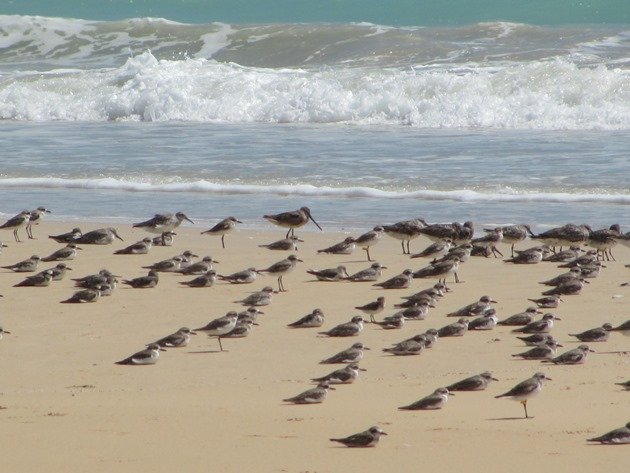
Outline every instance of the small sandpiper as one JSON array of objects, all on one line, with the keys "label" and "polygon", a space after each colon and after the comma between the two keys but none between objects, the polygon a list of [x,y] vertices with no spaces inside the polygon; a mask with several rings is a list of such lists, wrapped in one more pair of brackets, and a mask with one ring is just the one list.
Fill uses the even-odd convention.
[{"label": "small sandpiper", "polygon": [[411,255],[410,258],[428,258],[430,257],[435,258],[439,258],[446,255],[453,246],[452,240],[448,237],[447,239],[434,243],[430,245],[422,251],[418,253]]},{"label": "small sandpiper", "polygon": [[386,317],[382,321],[377,321],[371,322],[378,325],[385,330],[400,329],[404,326],[405,322],[405,316],[401,314],[394,314],[394,315]]},{"label": "small sandpiper", "polygon": [[67,271],[72,269],[62,262],[63,263],[58,263],[55,267],[47,269],[41,272],[50,271],[52,275],[52,281],[59,281],[63,280],[65,276]]},{"label": "small sandpiper", "polygon": [[542,293],[542,295],[579,295],[585,286],[588,282],[582,277],[578,277],[560,284],[549,290]]},{"label": "small sandpiper", "polygon": [[367,371],[363,368],[360,368],[358,364],[354,363],[350,363],[345,367],[341,369],[336,370],[322,377],[316,378],[311,378],[312,381],[321,382],[327,381],[331,384],[349,384],[354,382],[358,377],[360,371]]},{"label": "small sandpiper", "polygon": [[187,327],[182,327],[175,332],[152,343],[146,346],[154,345],[158,345],[160,347],[184,347],[188,345],[190,341],[192,335],[196,335],[196,332],[192,331]]},{"label": "small sandpiper", "polygon": [[15,272],[34,272],[37,268],[41,259],[38,255],[34,255],[29,258],[25,260],[19,262],[12,265],[0,266],[0,268],[9,269]]},{"label": "small sandpiper", "polygon": [[535,299],[528,299],[528,300],[537,304],[539,308],[557,308],[560,302],[564,302],[559,295],[551,295],[553,296],[548,296]]},{"label": "small sandpiper", "polygon": [[610,323],[606,323],[599,327],[595,328],[584,331],[580,333],[574,334],[569,334],[569,336],[575,337],[579,340],[583,342],[603,342],[608,340],[610,335],[610,331],[614,328]]},{"label": "small sandpiper", "polygon": [[271,214],[265,215],[262,217],[280,227],[289,228],[285,238],[289,238],[289,234],[294,236],[294,229],[304,226],[310,219],[321,231],[322,229],[318,223],[314,220],[308,207],[302,207],[295,211],[284,212],[277,214]]},{"label": "small sandpiper", "polygon": [[482,331],[494,329],[497,324],[498,320],[495,309],[488,309],[482,316],[474,319],[470,321],[468,328],[470,330]]},{"label": "small sandpiper", "polygon": [[356,240],[350,236],[345,238],[342,242],[338,243],[326,248],[317,251],[317,253],[337,254],[346,255],[352,254],[356,246]]},{"label": "small sandpiper", "polygon": [[553,341],[557,346],[557,342],[551,334],[547,333],[535,333],[528,336],[517,336],[516,338],[524,342],[526,346],[537,346],[545,343],[548,341]]},{"label": "small sandpiper", "polygon": [[331,337],[342,337],[357,336],[363,329],[363,318],[360,316],[354,316],[349,322],[338,325],[334,327],[327,331],[318,333],[324,335]]},{"label": "small sandpiper", "polygon": [[218,279],[227,281],[232,284],[244,284],[253,283],[257,278],[257,273],[256,269],[252,267],[245,270],[239,271],[229,275],[218,275]]},{"label": "small sandpiper", "polygon": [[183,212],[178,212],[174,214],[169,213],[165,214],[155,214],[153,218],[142,222],[133,224],[132,228],[139,228],[154,234],[160,234],[164,240],[165,233],[172,232],[181,225],[184,220],[185,220],[193,224],[195,223],[187,217]]},{"label": "small sandpiper", "polygon": [[62,261],[71,260],[75,259],[78,250],[82,250],[81,248],[77,247],[75,243],[68,243],[66,246],[53,252],[53,253],[46,257],[41,258],[41,261],[49,262],[56,261]]},{"label": "small sandpiper", "polygon": [[388,435],[379,426],[373,426],[367,430],[344,438],[331,438],[330,441],[337,442],[351,448],[359,448],[372,447],[376,446],[379,440],[382,435]]},{"label": "small sandpiper", "polygon": [[453,273],[456,283],[460,282],[458,274],[459,265],[460,261],[458,257],[454,257],[453,259],[449,259],[438,261],[420,269],[413,273],[413,278],[437,278],[446,284],[446,276]]},{"label": "small sandpiper", "polygon": [[14,285],[13,287],[45,287],[49,286],[52,280],[53,275],[51,270],[45,270],[35,275],[27,277],[19,283]]},{"label": "small sandpiper", "polygon": [[43,218],[47,213],[51,213],[51,211],[40,205],[37,209],[30,211],[30,217],[28,222],[26,226],[26,232],[29,239],[35,239],[32,232],[32,226],[37,225],[41,222]]},{"label": "small sandpiper", "polygon": [[374,284],[372,285],[386,289],[405,289],[409,287],[413,279],[413,271],[410,269],[405,269],[403,272],[383,282]]},{"label": "small sandpiper", "polygon": [[438,332],[439,337],[456,337],[465,335],[468,330],[469,321],[465,318],[461,318],[455,323],[447,325],[439,329]]},{"label": "small sandpiper", "polygon": [[330,357],[320,361],[320,364],[329,364],[352,363],[357,363],[363,358],[364,354],[364,350],[371,350],[362,343],[358,341],[348,348]]},{"label": "small sandpiper", "polygon": [[399,356],[405,356],[418,355],[425,349],[426,345],[426,336],[423,334],[418,334],[418,335],[393,345],[393,347],[385,348],[381,351],[394,355]]},{"label": "small sandpiper", "polygon": [[302,243],[305,241],[294,236],[275,241],[271,243],[258,245],[259,247],[266,248],[270,250],[285,251],[298,251],[298,243]]},{"label": "small sandpiper", "polygon": [[215,270],[210,270],[204,274],[197,277],[191,280],[187,281],[179,282],[179,284],[187,286],[193,288],[197,288],[212,287],[217,280],[217,276]]},{"label": "small sandpiper", "polygon": [[[427,225],[423,218],[419,218],[403,221],[390,225],[384,225],[383,228],[386,234],[393,238],[400,240],[403,252],[403,254],[410,254],[410,241],[420,236],[419,230]],[[406,241],[406,247],[404,246]]]},{"label": "small sandpiper", "polygon": [[237,223],[242,223],[241,221],[232,216],[230,216],[222,220],[218,223],[208,230],[201,232],[201,234],[220,235],[221,237],[222,248],[225,248],[225,235],[233,231]]},{"label": "small sandpiper", "polygon": [[80,228],[76,227],[69,232],[57,235],[49,235],[49,238],[59,243],[68,243],[75,242],[78,238],[82,236],[82,232],[81,232]]},{"label": "small sandpiper", "polygon": [[446,388],[449,392],[454,391],[478,391],[485,390],[491,381],[498,381],[498,379],[494,378],[491,372],[486,371],[484,372],[464,379],[448,386]]},{"label": "small sandpiper", "polygon": [[558,356],[548,360],[543,360],[543,362],[547,362],[557,364],[570,365],[581,364],[585,363],[587,356],[589,352],[593,352],[594,351],[587,346],[589,345],[581,345],[576,348],[568,351]]},{"label": "small sandpiper", "polygon": [[159,281],[159,277],[158,272],[154,270],[150,270],[147,275],[135,278],[128,280],[122,280],[123,284],[127,284],[133,288],[139,288],[143,289],[156,287]]},{"label": "small sandpiper", "polygon": [[563,346],[558,344],[554,339],[549,339],[542,343],[541,343],[527,351],[511,355],[514,357],[518,357],[527,360],[550,360],[556,356],[557,347],[561,347]]},{"label": "small sandpiper", "polygon": [[362,270],[347,277],[346,279],[355,282],[370,282],[377,281],[381,277],[383,269],[387,269],[388,268],[375,261],[369,268]]},{"label": "small sandpiper", "polygon": [[267,268],[266,269],[258,270],[259,273],[269,273],[267,274],[278,276],[278,280],[279,292],[285,292],[286,290],[283,284],[282,280],[284,275],[294,270],[297,262],[304,262],[298,258],[294,255],[290,255],[289,257],[285,259],[275,263]]},{"label": "small sandpiper", "polygon": [[507,263],[520,264],[536,264],[540,263],[545,255],[545,250],[540,247],[535,247],[530,249],[517,252],[516,256],[503,260]]},{"label": "small sandpiper", "polygon": [[565,263],[574,260],[579,257],[582,250],[579,246],[570,246],[569,249],[557,252],[558,253],[548,255],[543,258],[543,262],[556,262]]},{"label": "small sandpiper", "polygon": [[152,242],[153,246],[172,246],[173,244],[174,238],[177,234],[174,232],[165,232],[161,236],[153,237]]},{"label": "small sandpiper", "polygon": [[361,235],[355,239],[355,244],[365,250],[367,254],[368,261],[373,261],[370,256],[370,247],[376,245],[380,241],[382,237],[385,229],[381,226],[376,226],[372,230],[365,233]]},{"label": "small sandpiper", "polygon": [[534,306],[529,307],[523,312],[515,314],[497,322],[497,325],[508,326],[522,326],[526,325],[530,323],[534,320],[535,316],[543,313]]},{"label": "small sandpiper", "polygon": [[61,303],[92,303],[98,301],[101,295],[100,287],[93,289],[86,289],[80,290],[76,292],[68,299],[61,301]]},{"label": "small sandpiper", "polygon": [[327,381],[323,381],[314,388],[309,389],[293,397],[284,399],[282,401],[297,404],[311,404],[322,403],[326,399],[328,391],[332,388],[334,390]]},{"label": "small sandpiper", "polygon": [[581,269],[579,267],[575,267],[570,269],[570,271],[559,275],[551,279],[540,282],[538,283],[543,285],[552,286],[557,286],[573,280],[573,279],[581,277],[582,273]]},{"label": "small sandpiper", "polygon": [[176,272],[186,275],[201,275],[206,274],[213,269],[213,264],[220,263],[209,256],[204,256],[201,261],[196,262],[182,268],[180,264],[180,269]]},{"label": "small sandpiper", "polygon": [[619,332],[625,336],[630,336],[630,319],[616,327],[612,328],[611,331],[614,331]]},{"label": "small sandpiper", "polygon": [[221,340],[222,336],[232,331],[237,323],[238,317],[238,313],[234,311],[230,311],[225,316],[214,319],[204,326],[193,330],[196,332],[202,331],[207,333],[210,337],[217,337],[220,345],[220,350],[223,351]]},{"label": "small sandpiper", "polygon": [[353,307],[356,309],[361,311],[370,316],[370,320],[373,322],[375,321],[374,316],[378,314],[384,310],[385,306],[385,298],[381,296],[377,298],[377,300],[368,303],[361,306]]},{"label": "small sandpiper", "polygon": [[114,255],[134,255],[147,254],[153,245],[153,240],[150,238],[145,238],[137,242],[122,249],[114,251]]},{"label": "small sandpiper", "polygon": [[429,301],[425,300],[417,300],[409,306],[397,312],[392,315],[401,315],[407,320],[424,320],[428,316],[430,305]]},{"label": "small sandpiper", "polygon": [[485,235],[481,237],[472,239],[470,243],[474,246],[488,250],[488,254],[490,251],[496,258],[498,253],[502,258],[503,254],[498,250],[497,246],[503,239],[503,232],[502,227],[496,227]]},{"label": "small sandpiper", "polygon": [[16,215],[10,219],[0,226],[0,229],[7,229],[13,231],[15,241],[20,242],[18,234],[18,230],[23,227],[27,226],[30,219],[30,211],[24,209],[20,214]]},{"label": "small sandpiper", "polygon": [[431,394],[409,405],[397,408],[400,410],[434,410],[441,409],[445,405],[448,400],[449,395],[454,395],[446,388],[442,387],[437,389]]},{"label": "small sandpiper", "polygon": [[[499,228],[501,228],[503,235],[503,242],[511,245],[511,256],[514,257],[514,250],[515,244],[525,240],[529,236],[533,236],[530,226],[527,224],[516,224],[514,225],[503,226]],[[493,229],[484,229],[484,231],[493,231]]]},{"label": "small sandpiper", "polygon": [[626,444],[630,443],[630,421],[625,426],[617,429],[615,429],[600,436],[588,439],[587,441],[595,442],[599,442],[603,444]]},{"label": "small sandpiper", "polygon": [[141,267],[144,269],[148,269],[153,270],[159,272],[177,272],[181,270],[182,266],[183,258],[180,256],[176,256],[174,257],[160,261],[151,265]]},{"label": "small sandpiper", "polygon": [[525,412],[525,418],[529,418],[527,408],[527,404],[528,400],[537,395],[542,390],[543,382],[546,380],[552,380],[543,373],[539,372],[532,377],[521,382],[505,393],[494,397],[497,398],[507,397],[519,402],[523,405]]},{"label": "small sandpiper", "polygon": [[156,363],[159,359],[160,351],[166,351],[157,344],[150,344],[147,348],[136,353],[120,361],[116,362],[116,364],[127,365],[151,365]]},{"label": "small sandpiper", "polygon": [[262,290],[253,293],[243,299],[239,301],[235,301],[235,303],[239,303],[245,306],[252,306],[256,307],[261,306],[265,306],[271,304],[274,292],[273,288],[269,286],[265,286]]},{"label": "small sandpiper", "polygon": [[540,320],[532,322],[526,325],[512,330],[513,333],[524,333],[528,334],[539,333],[549,333],[554,325],[554,320],[561,320],[553,314],[549,313],[545,313]]},{"label": "small sandpiper", "polygon": [[295,328],[306,328],[321,327],[325,320],[323,311],[317,307],[310,313],[300,318],[296,321],[287,325],[288,327]]},{"label": "small sandpiper", "polygon": [[467,317],[483,315],[485,312],[491,308],[491,304],[498,302],[494,300],[489,296],[484,295],[477,301],[473,303],[467,305],[453,312],[447,314],[448,317]]}]

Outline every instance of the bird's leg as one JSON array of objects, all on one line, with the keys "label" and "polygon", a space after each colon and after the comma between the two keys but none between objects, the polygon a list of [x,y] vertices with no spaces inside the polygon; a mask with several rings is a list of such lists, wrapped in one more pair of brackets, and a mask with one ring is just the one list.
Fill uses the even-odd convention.
[{"label": "bird's leg", "polygon": [[527,410],[527,405],[526,407],[527,401],[528,400],[525,400],[521,401],[521,402],[524,407],[525,413],[525,418],[529,418]]},{"label": "bird's leg", "polygon": [[221,240],[222,244],[222,248],[226,249],[225,248],[225,246],[224,239],[225,235],[222,235]]}]

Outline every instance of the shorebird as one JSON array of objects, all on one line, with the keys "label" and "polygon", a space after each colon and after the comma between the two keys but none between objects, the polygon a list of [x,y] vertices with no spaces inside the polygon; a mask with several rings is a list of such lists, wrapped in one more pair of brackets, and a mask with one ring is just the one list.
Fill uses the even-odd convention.
[{"label": "shorebird", "polygon": [[581,292],[584,287],[588,282],[582,277],[577,277],[565,282],[558,285],[553,288],[542,293],[544,295],[577,295]]},{"label": "shorebird", "polygon": [[34,255],[29,258],[25,260],[19,262],[12,265],[0,266],[0,268],[9,269],[15,272],[34,272],[37,268],[40,261],[40,256]]},{"label": "shorebird", "polygon": [[617,385],[621,386],[626,390],[630,391],[630,380],[627,381],[618,383],[614,383]]},{"label": "shorebird", "polygon": [[120,361],[116,362],[116,364],[127,365],[151,365],[156,363],[159,359],[160,351],[166,351],[157,344],[150,344],[147,348],[136,353]]},{"label": "shorebird", "polygon": [[264,215],[263,217],[274,224],[285,228],[289,228],[285,238],[289,238],[289,234],[294,236],[294,229],[304,226],[310,219],[321,231],[322,229],[318,223],[314,220],[308,207],[301,207],[300,209],[293,211],[285,212],[277,214]]},{"label": "shorebird", "polygon": [[521,402],[525,411],[525,418],[529,418],[527,410],[527,404],[528,400],[537,395],[541,390],[545,380],[552,380],[543,373],[539,372],[532,377],[523,381],[512,388],[512,389],[505,393],[494,397],[497,398],[508,397],[513,400]]},{"label": "shorebird", "polygon": [[262,244],[257,246],[261,247],[266,248],[270,250],[287,251],[297,251],[298,249],[297,243],[299,242],[303,243],[304,241],[295,236],[291,236],[268,244]]},{"label": "shorebird", "polygon": [[539,308],[557,308],[560,302],[564,302],[559,295],[553,295],[551,296],[543,297],[536,299],[528,299],[528,300],[537,304]]},{"label": "shorebird", "polygon": [[155,288],[159,281],[159,277],[158,272],[154,270],[150,270],[147,276],[143,276],[139,277],[129,280],[122,280],[123,284],[129,285],[133,288]]},{"label": "shorebird", "polygon": [[38,225],[41,220],[42,220],[46,213],[51,213],[51,211],[41,206],[36,209],[31,211],[30,212],[30,217],[28,222],[26,225],[26,232],[29,239],[34,239],[32,231],[32,225]]},{"label": "shorebird", "polygon": [[399,315],[403,316],[407,320],[424,320],[428,315],[429,308],[432,307],[427,300],[418,300],[413,302],[410,306],[403,309],[392,315]]},{"label": "shorebird", "polygon": [[285,259],[275,263],[267,268],[266,269],[258,270],[259,273],[266,273],[278,276],[278,280],[279,292],[285,292],[286,290],[283,284],[282,277],[286,274],[293,271],[298,261],[299,262],[304,262],[298,258],[294,255],[290,255],[289,257]]},{"label": "shorebird", "polygon": [[551,279],[544,281],[538,283],[549,286],[557,286],[573,280],[573,279],[578,278],[582,276],[582,272],[579,267],[575,267],[570,269],[570,271],[559,275]]},{"label": "shorebird", "polygon": [[220,263],[209,256],[204,256],[202,260],[191,264],[183,268],[179,267],[181,268],[176,272],[178,272],[184,275],[201,275],[206,274],[213,269],[213,263]]},{"label": "shorebird", "polygon": [[49,235],[49,238],[59,243],[68,243],[75,242],[78,238],[82,236],[81,230],[77,227],[69,232],[57,235]]},{"label": "shorebird", "polygon": [[537,264],[541,262],[545,254],[545,250],[540,247],[534,247],[529,249],[518,252],[516,256],[503,260],[507,263],[522,264]]},{"label": "shorebird", "polygon": [[356,309],[361,311],[367,315],[369,315],[372,322],[375,322],[374,316],[378,314],[384,310],[385,304],[385,297],[378,297],[376,300],[363,305],[354,307]]},{"label": "shorebird", "polygon": [[586,361],[587,356],[589,352],[594,352],[586,345],[581,345],[576,348],[568,351],[554,358],[547,360],[542,361],[551,363],[567,365],[582,364]]},{"label": "shorebird", "polygon": [[578,267],[589,266],[593,264],[597,261],[597,252],[593,250],[589,250],[584,254],[580,255],[574,259],[571,260],[558,266],[560,268],[570,268],[578,266]]},{"label": "shorebird", "polygon": [[26,278],[19,283],[14,285],[13,287],[45,287],[49,286],[52,280],[53,276],[51,270],[46,270],[42,272],[32,276]]},{"label": "shorebird", "polygon": [[528,336],[523,337],[521,336],[517,336],[518,339],[523,341],[527,346],[537,346],[545,343],[548,341],[553,341],[557,346],[557,342],[551,334],[547,333],[535,333]]},{"label": "shorebird", "polygon": [[216,281],[217,277],[216,273],[213,269],[204,274],[197,277],[189,281],[184,281],[179,283],[179,284],[188,286],[194,288],[212,287]]},{"label": "shorebird", "polygon": [[173,237],[177,235],[175,232],[166,232],[161,235],[153,238],[152,241],[153,246],[172,246],[174,239]]},{"label": "shorebird", "polygon": [[291,398],[284,399],[282,401],[297,404],[309,404],[322,403],[326,399],[328,391],[331,389],[334,390],[327,381],[323,381],[314,388],[309,389]]},{"label": "shorebird", "polygon": [[30,219],[30,211],[24,210],[19,214],[7,220],[4,224],[0,225],[0,229],[7,229],[13,231],[15,241],[20,242],[18,234],[18,230],[23,227],[27,225]]},{"label": "shorebird", "polygon": [[449,252],[453,245],[451,239],[446,239],[441,241],[433,243],[426,248],[422,251],[418,253],[411,255],[410,258],[417,258],[432,257],[436,258],[444,256]]},{"label": "shorebird", "polygon": [[498,319],[496,315],[496,311],[493,309],[488,309],[482,316],[474,319],[469,322],[468,330],[476,330],[480,331],[491,330],[497,325]]},{"label": "shorebird", "polygon": [[3,329],[4,328],[0,327],[0,339],[2,339],[4,334],[11,334],[11,332]]},{"label": "shorebird", "polygon": [[344,438],[331,438],[330,441],[337,442],[349,447],[353,448],[374,447],[378,443],[381,436],[384,435],[388,435],[379,426],[373,426],[367,430]]},{"label": "shorebird", "polygon": [[225,244],[224,239],[226,234],[230,233],[234,230],[236,223],[243,223],[232,216],[222,220],[218,223],[208,230],[201,232],[201,234],[220,235],[221,239],[222,247],[225,248]]},{"label": "shorebird", "polygon": [[611,331],[616,331],[621,333],[625,336],[630,336],[630,319],[616,327],[612,328]]},{"label": "shorebird", "polygon": [[437,278],[445,283],[447,275],[453,273],[456,283],[459,283],[458,272],[460,262],[459,258],[455,257],[456,258],[438,261],[420,269],[413,273],[414,278]]},{"label": "shorebird", "polygon": [[542,314],[542,311],[538,310],[537,308],[532,306],[533,307],[529,307],[523,312],[515,314],[503,320],[497,322],[497,325],[510,326],[523,326],[528,324],[532,322],[537,314]]},{"label": "shorebird", "polygon": [[73,243],[68,243],[66,246],[53,252],[53,253],[46,257],[41,258],[41,261],[50,262],[54,261],[58,261],[73,260],[76,256],[78,250],[82,250]]},{"label": "shorebird", "polygon": [[360,316],[354,316],[350,321],[346,323],[340,324],[334,327],[327,331],[318,333],[324,335],[331,337],[344,337],[355,336],[359,334],[363,329],[363,318]]},{"label": "shorebird", "polygon": [[354,382],[358,377],[360,371],[367,371],[364,369],[359,367],[359,365],[355,363],[350,363],[345,367],[341,369],[336,370],[322,377],[316,378],[311,378],[311,381],[322,382],[326,381],[332,384],[349,384]]},{"label": "shorebird", "polygon": [[421,234],[424,235],[431,240],[435,242],[441,241],[446,239],[450,239],[454,242],[459,232],[459,230],[462,226],[457,222],[450,224],[435,224],[427,225],[417,231]]},{"label": "shorebird", "polygon": [[165,260],[163,260],[148,266],[142,266],[143,269],[148,269],[153,270],[159,272],[178,272],[182,267],[183,258],[180,256],[176,256]]},{"label": "shorebird", "polygon": [[248,336],[252,331],[254,325],[258,325],[252,319],[246,318],[241,319],[240,315],[234,328],[229,332],[222,336],[222,338],[244,338]]},{"label": "shorebird", "polygon": [[272,300],[272,296],[274,292],[273,288],[269,286],[265,286],[261,291],[255,292],[251,294],[243,299],[239,301],[235,301],[235,303],[240,303],[246,306],[255,306],[253,307],[269,305]]},{"label": "shorebird", "polygon": [[625,426],[617,429],[615,429],[600,436],[588,439],[587,441],[595,442],[599,442],[603,444],[626,444],[630,443],[630,421]]},{"label": "shorebird", "polygon": [[391,278],[383,282],[374,284],[372,285],[386,289],[404,289],[409,287],[413,279],[413,271],[410,269],[405,269],[402,273]]},{"label": "shorebird", "polygon": [[372,261],[370,255],[369,247],[376,245],[381,239],[385,229],[381,226],[376,226],[372,230],[365,233],[361,235],[355,239],[355,244],[365,250],[367,254],[368,261]]},{"label": "shorebird", "polygon": [[[518,224],[505,226],[500,227],[502,231],[503,235],[503,242],[511,245],[511,256],[514,257],[514,250],[515,244],[525,240],[529,236],[533,236],[530,226],[526,224]],[[484,229],[484,231],[493,231],[493,229]]]},{"label": "shorebird", "polygon": [[72,281],[74,281],[76,287],[91,288],[98,288],[102,285],[114,280],[117,276],[113,275],[110,271],[106,269],[101,269],[98,274],[89,275],[84,277],[78,278],[73,278]]},{"label": "shorebird", "polygon": [[240,322],[245,319],[248,319],[254,322],[256,321],[259,315],[264,315],[264,312],[257,308],[258,307],[250,307],[244,311],[239,312],[238,315],[237,323]]},{"label": "shorebird", "polygon": [[579,246],[571,246],[567,249],[562,251],[558,251],[557,253],[548,255],[543,258],[543,262],[556,262],[565,263],[573,260],[579,257],[582,250]]},{"label": "shorebird", "polygon": [[[410,241],[420,236],[419,230],[427,225],[425,221],[421,218],[414,219],[403,221],[390,225],[384,225],[383,228],[385,233],[391,237],[400,240],[403,252],[403,254],[410,254]],[[406,248],[405,247],[405,242],[407,243]]]},{"label": "shorebird", "polygon": [[498,379],[494,378],[489,370],[484,372],[464,379],[448,386],[446,388],[449,392],[456,391],[478,391],[485,390],[491,381],[498,381]]},{"label": "shorebird", "polygon": [[449,394],[452,395],[447,388],[442,387],[437,389],[431,394],[409,405],[400,407],[397,409],[402,410],[434,410],[441,409],[445,405],[448,400]]},{"label": "shorebird", "polygon": [[526,325],[512,330],[513,333],[525,333],[529,334],[536,333],[546,333],[550,332],[553,326],[555,320],[561,320],[553,314],[549,313],[545,313],[540,320],[532,322]]},{"label": "shorebird", "polygon": [[147,237],[125,248],[114,251],[114,255],[132,255],[147,254],[153,245],[153,240]]},{"label": "shorebird", "polygon": [[329,282],[338,281],[348,277],[347,271],[345,266],[341,265],[335,268],[331,268],[320,270],[307,270],[306,272],[316,277],[320,281],[325,281]]},{"label": "shorebird", "polygon": [[613,326],[609,323],[605,323],[600,327],[595,328],[584,331],[580,333],[574,334],[569,334],[569,336],[575,337],[579,340],[585,342],[602,342],[607,341],[610,335],[610,331],[613,330]]},{"label": "shorebird", "polygon": [[58,263],[55,267],[47,269],[37,274],[42,274],[47,271],[50,271],[52,275],[52,281],[62,281],[65,276],[67,271],[73,269],[68,267],[65,263]]},{"label": "shorebird", "polygon": [[375,261],[369,268],[362,270],[347,277],[346,279],[355,282],[370,282],[377,281],[381,277],[383,269],[387,269],[387,267],[383,266],[379,263]]},{"label": "shorebird", "polygon": [[221,340],[222,336],[227,334],[235,328],[238,318],[238,313],[234,311],[230,311],[225,316],[214,319],[204,326],[193,330],[196,332],[202,331],[207,333],[209,337],[217,337],[220,345],[220,350],[223,351]]},{"label": "shorebird", "polygon": [[95,302],[99,299],[101,295],[100,287],[93,289],[83,289],[76,292],[68,299],[61,301],[61,303],[91,303]]},{"label": "shorebird", "polygon": [[115,238],[124,241],[117,233],[116,229],[110,227],[108,228],[103,228],[91,231],[83,234],[75,240],[75,243],[101,245],[105,245],[113,243]]},{"label": "shorebird", "polygon": [[424,334],[420,334],[413,337],[395,344],[391,347],[382,349],[382,351],[387,353],[391,353],[392,355],[401,356],[419,355],[426,347],[426,337]]},{"label": "shorebird", "polygon": [[550,360],[556,355],[557,347],[561,347],[563,346],[558,344],[554,339],[549,339],[535,346],[531,349],[517,354],[513,354],[512,357],[519,357],[526,360]]},{"label": "shorebird", "polygon": [[362,342],[357,342],[350,347],[330,357],[320,361],[320,364],[329,364],[352,363],[357,363],[362,359],[364,354],[364,350],[370,350],[370,348],[366,347]]},{"label": "shorebird", "polygon": [[451,260],[458,259],[460,263],[466,262],[470,258],[473,249],[473,245],[469,243],[466,243],[461,245],[453,247],[448,251],[448,253],[441,258],[437,260],[432,261],[432,264],[440,263]]},{"label": "shorebird", "polygon": [[616,261],[612,253],[612,249],[618,244],[618,238],[622,235],[620,225],[614,224],[607,229],[603,229],[590,232],[587,244],[596,249],[598,256],[601,255],[601,259],[609,261],[611,260]]},{"label": "shorebird", "polygon": [[256,269],[252,267],[245,270],[239,271],[229,275],[218,275],[218,279],[227,281],[232,284],[245,284],[254,282],[257,278],[257,273]]},{"label": "shorebird", "polygon": [[492,303],[497,303],[497,301],[493,300],[490,296],[484,295],[476,302],[467,305],[453,312],[447,314],[448,317],[467,317],[483,315],[486,311],[490,309]]},{"label": "shorebird", "polygon": [[503,232],[502,227],[496,227],[485,235],[481,237],[472,239],[470,243],[474,246],[484,248],[491,252],[496,258],[498,253],[502,257],[503,255],[496,246],[503,240]]},{"label": "shorebird", "polygon": [[352,254],[356,246],[356,241],[352,236],[347,237],[341,242],[320,250],[317,250],[317,253],[337,254],[346,255]]},{"label": "shorebird", "polygon": [[465,318],[461,318],[455,323],[447,325],[439,329],[438,332],[439,337],[447,337],[464,336],[468,329],[469,320]]},{"label": "shorebird", "polygon": [[140,228],[151,233],[157,234],[161,234],[163,241],[165,233],[172,232],[181,225],[184,220],[185,220],[193,224],[195,223],[187,217],[183,212],[178,212],[174,214],[169,213],[165,214],[155,214],[153,218],[142,222],[133,224],[132,227],[136,228]]},{"label": "shorebird", "polygon": [[386,330],[396,329],[400,329],[404,326],[405,320],[405,316],[401,314],[394,314],[394,315],[386,317],[381,321],[372,321],[376,324],[382,328]]},{"label": "shorebird", "polygon": [[196,335],[196,332],[192,331],[187,327],[183,327],[175,332],[152,343],[146,346],[157,345],[160,347],[184,347],[188,345],[190,341],[192,335]]},{"label": "shorebird", "polygon": [[554,248],[558,246],[562,249],[562,246],[581,245],[587,242],[591,230],[588,225],[580,225],[568,224],[561,227],[553,228],[538,235],[534,235],[530,238],[541,240],[548,246]]},{"label": "shorebird", "polygon": [[288,327],[295,328],[306,328],[321,327],[324,322],[324,315],[321,309],[317,308],[310,313],[300,318],[296,321],[287,325]]}]

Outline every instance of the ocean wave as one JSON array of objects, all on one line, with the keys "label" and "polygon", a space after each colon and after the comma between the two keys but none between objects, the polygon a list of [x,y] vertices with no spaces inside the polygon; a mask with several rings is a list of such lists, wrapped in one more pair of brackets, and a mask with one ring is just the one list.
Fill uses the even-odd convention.
[{"label": "ocean wave", "polygon": [[221,194],[228,195],[263,195],[317,197],[347,199],[408,199],[463,202],[469,203],[480,202],[503,202],[507,203],[528,202],[555,203],[600,203],[630,205],[630,194],[578,193],[547,192],[541,191],[522,191],[506,188],[500,191],[485,191],[461,189],[455,190],[436,190],[426,189],[404,190],[386,190],[369,187],[341,187],[315,186],[307,184],[266,185],[256,184],[217,183],[202,180],[190,182],[172,182],[158,183],[105,178],[86,179],[43,178],[0,178],[0,188],[34,188],[102,190],[137,192]]},{"label": "ocean wave", "polygon": [[0,79],[0,119],[24,121],[66,120],[71,121],[183,121],[229,123],[342,123],[364,125],[402,125],[425,128],[574,129],[622,130],[630,128],[630,70],[580,67],[568,61],[556,60],[504,66],[469,65],[465,68],[411,68],[403,69],[345,68],[341,67],[316,70],[254,68],[202,59],[188,59],[181,61],[160,60],[148,52],[128,59],[121,67],[103,70],[65,70],[42,74],[37,72],[6,75]]}]

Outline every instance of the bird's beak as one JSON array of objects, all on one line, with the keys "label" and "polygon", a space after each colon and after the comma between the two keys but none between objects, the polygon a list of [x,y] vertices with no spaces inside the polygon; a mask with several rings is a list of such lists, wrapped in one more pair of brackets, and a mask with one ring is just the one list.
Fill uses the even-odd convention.
[{"label": "bird's beak", "polygon": [[497,378],[492,377],[490,378],[494,381],[499,381]]},{"label": "bird's beak", "polygon": [[194,224],[194,222],[187,217],[185,217],[185,221],[186,220],[192,224]]},{"label": "bird's beak", "polygon": [[159,351],[165,351],[163,352],[167,351],[167,350],[161,347],[160,347]]},{"label": "bird's beak", "polygon": [[308,212],[308,216],[311,221],[321,230],[319,231],[323,231],[323,230],[320,225],[316,222],[310,213],[311,212]]},{"label": "bird's beak", "polygon": [[564,346],[560,344],[556,344],[557,347],[562,347]]},{"label": "bird's beak", "polygon": [[197,332],[193,331],[188,332],[192,335],[197,335]]},{"label": "bird's beak", "polygon": [[359,371],[367,371],[367,369],[363,368],[359,368]]},{"label": "bird's beak", "polygon": [[368,347],[363,347],[364,350],[372,350]]},{"label": "bird's beak", "polygon": [[244,223],[242,221],[238,220],[236,220],[236,223]]},{"label": "bird's beak", "polygon": [[125,241],[117,234],[115,234],[115,237],[120,240],[123,241]]}]

